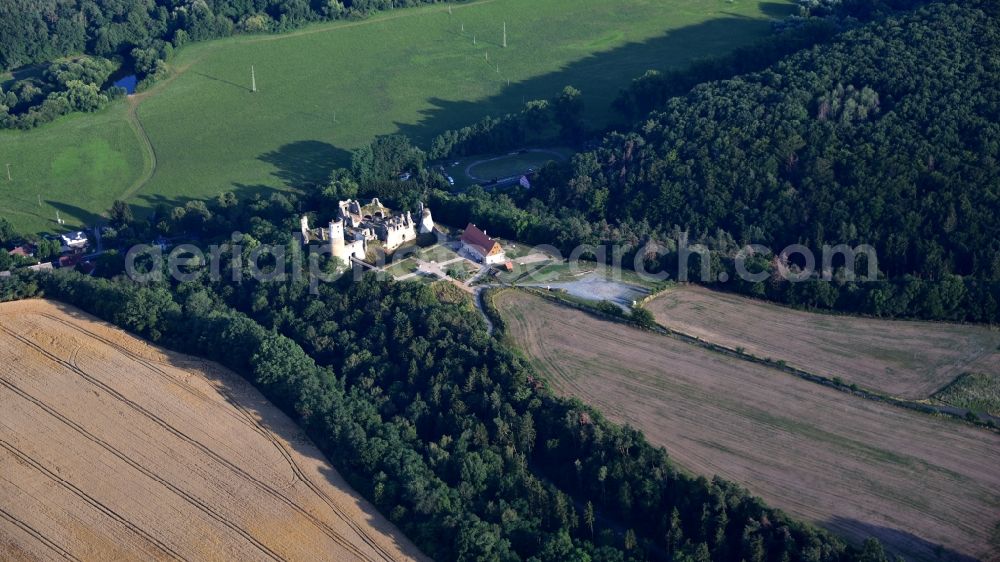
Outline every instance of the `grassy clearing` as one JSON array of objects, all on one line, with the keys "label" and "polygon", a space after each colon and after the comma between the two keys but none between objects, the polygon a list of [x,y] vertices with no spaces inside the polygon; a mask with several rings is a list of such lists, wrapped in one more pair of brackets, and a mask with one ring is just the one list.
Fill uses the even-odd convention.
[{"label": "grassy clearing", "polygon": [[[0,131],[0,193],[4,201],[3,215],[18,228],[35,231],[60,229],[55,222],[56,212],[72,226],[92,221],[95,214],[107,209],[115,198],[120,197],[142,174],[149,162],[127,117],[128,107],[126,102],[119,102],[97,114],[74,115],[63,118],[56,124],[29,131]],[[9,162],[12,181],[7,181],[6,166]]]},{"label": "grassy clearing", "polygon": [[914,561],[990,557],[989,538],[1000,518],[995,507],[1000,503],[1000,473],[994,469],[1000,454],[1000,435],[959,423],[873,402],[791,376],[761,365],[718,354],[660,335],[609,322],[521,291],[498,293],[494,301],[505,321],[507,335],[524,352],[556,392],[585,400],[614,420],[640,428],[653,443],[664,446],[675,461],[689,471],[709,477],[716,474],[742,484],[774,506],[855,540],[876,535],[891,549]]},{"label": "grassy clearing", "polygon": [[416,261],[412,258],[406,258],[406,259],[396,262],[383,270],[394,277],[398,277],[412,273],[417,271],[418,267]]},{"label": "grassy clearing", "polygon": [[468,183],[474,183],[504,178],[524,173],[530,169],[538,170],[547,163],[553,160],[564,160],[569,158],[572,153],[569,149],[538,149],[525,152],[518,152],[490,157],[479,156],[471,158],[471,162],[460,164],[462,171],[457,181],[464,181]]},{"label": "grassy clearing", "polygon": [[582,279],[595,277],[611,282],[622,283],[644,289],[650,290],[658,286],[658,282],[641,276],[633,271],[622,268],[614,268],[594,262],[580,261],[569,263],[561,261],[552,261],[544,263],[527,264],[519,272],[516,268],[514,273],[509,275],[519,283],[536,284],[550,284],[574,282]]},{"label": "grassy clearing", "polygon": [[441,263],[447,261],[460,257],[455,251],[448,247],[437,244],[436,245],[422,249],[417,252],[417,257],[425,261],[432,261]]},{"label": "grassy clearing", "polygon": [[668,290],[647,305],[659,323],[671,329],[731,348],[741,348],[751,355],[785,361],[789,366],[863,387],[910,399],[925,399],[964,372],[982,372],[1000,377],[1000,332],[983,327],[933,322],[895,321],[805,312],[695,286],[685,285]]},{"label": "grassy clearing", "polygon": [[953,383],[933,395],[933,401],[968,409],[978,413],[986,413],[996,416],[1000,416],[1000,375],[992,374],[993,375],[970,373],[958,377]]},{"label": "grassy clearing", "polygon": [[[569,83],[583,90],[588,116],[596,127],[608,122],[610,102],[624,83],[651,68],[681,67],[696,58],[720,54],[768,34],[770,17],[779,17],[791,11],[791,2],[757,2],[713,0],[634,1],[626,4],[613,0],[497,0],[454,5],[451,14],[441,5],[383,13],[369,20],[321,24],[281,36],[242,36],[193,45],[181,49],[172,65],[175,76],[142,95],[138,115],[156,152],[157,170],[132,201],[142,206],[205,197],[230,188],[241,191],[281,189],[323,179],[333,167],[347,164],[351,150],[370,141],[374,135],[403,132],[424,143],[442,131],[519,108],[524,100],[550,97]],[[73,128],[89,128],[98,137],[127,131],[126,112],[118,107],[105,114],[64,118],[31,133],[11,132],[0,136],[0,162],[39,170],[17,187],[0,185],[0,192],[8,201],[15,192],[31,198],[53,185],[86,175],[87,157],[54,169],[34,164],[51,161],[81,144]],[[144,161],[130,149],[127,155],[116,157],[115,173],[100,173],[101,180],[56,194],[74,220],[86,221],[140,177]],[[34,216],[30,201],[14,200],[12,219],[22,229],[43,229],[49,225]],[[249,92],[249,65],[255,66],[258,92]],[[502,22],[508,25],[508,49],[500,48]]]}]

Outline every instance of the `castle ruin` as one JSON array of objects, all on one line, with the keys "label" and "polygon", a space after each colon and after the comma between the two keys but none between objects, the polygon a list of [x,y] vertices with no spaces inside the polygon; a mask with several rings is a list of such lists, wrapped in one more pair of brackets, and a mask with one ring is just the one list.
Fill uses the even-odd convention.
[{"label": "castle ruin", "polygon": [[391,252],[408,242],[416,239],[417,235],[433,232],[434,224],[430,210],[421,204],[419,212],[419,221],[415,221],[410,212],[394,214],[380,202],[378,198],[374,198],[365,206],[356,200],[338,201],[338,216],[329,223],[328,229],[310,229],[307,216],[303,216],[300,223],[302,239],[307,244],[312,240],[321,240],[329,242],[332,255],[345,263],[350,263],[351,258],[365,260],[369,242],[378,241],[386,252]]}]

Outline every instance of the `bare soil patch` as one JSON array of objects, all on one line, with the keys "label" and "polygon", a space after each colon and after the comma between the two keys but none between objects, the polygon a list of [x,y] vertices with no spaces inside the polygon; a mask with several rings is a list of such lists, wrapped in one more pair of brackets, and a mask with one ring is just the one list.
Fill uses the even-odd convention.
[{"label": "bare soil patch", "polygon": [[963,373],[970,372],[1000,375],[1000,332],[979,326],[932,322],[885,320],[805,312],[686,284],[667,291],[647,305],[659,323],[671,329],[731,348],[743,348],[746,352],[759,357],[785,361],[789,365],[821,376],[838,377],[844,381],[904,398],[921,399],[928,397]]},{"label": "bare soil patch", "polygon": [[558,393],[580,398],[616,421],[638,427],[654,444],[662,445],[679,465],[696,474],[718,475],[741,484],[772,505],[855,540],[875,535],[891,549],[911,559],[934,560],[997,559],[1000,554],[989,540],[1000,519],[1000,435],[955,422],[881,404],[809,382],[765,366],[717,354],[668,337],[603,320],[524,292],[506,291],[495,298],[511,336]]},{"label": "bare soil patch", "polygon": [[240,377],[214,363],[160,349],[73,308],[48,301],[34,300],[0,304],[0,559],[153,560],[417,560],[425,558],[401,533],[347,485],[296,425]]},{"label": "bare soil patch", "polygon": [[632,306],[633,302],[638,301],[648,294],[647,290],[641,287],[618,281],[607,279],[597,273],[588,273],[576,280],[559,282],[526,284],[528,286],[541,287],[564,290],[569,294],[583,299],[595,301],[609,301],[626,308]]}]

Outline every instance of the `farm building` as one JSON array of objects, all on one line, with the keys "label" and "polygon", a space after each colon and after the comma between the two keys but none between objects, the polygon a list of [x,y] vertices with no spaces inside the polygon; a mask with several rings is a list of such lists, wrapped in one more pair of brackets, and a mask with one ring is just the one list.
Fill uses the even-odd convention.
[{"label": "farm building", "polygon": [[474,224],[469,223],[463,233],[461,240],[464,248],[465,248],[484,263],[490,265],[502,264],[506,262],[506,257],[502,246],[496,241],[490,238],[485,231],[478,229]]}]

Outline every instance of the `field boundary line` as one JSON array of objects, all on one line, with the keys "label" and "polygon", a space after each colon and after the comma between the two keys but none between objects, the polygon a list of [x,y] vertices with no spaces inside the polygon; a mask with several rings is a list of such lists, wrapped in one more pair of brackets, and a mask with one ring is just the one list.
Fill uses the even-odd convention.
[{"label": "field boundary line", "polygon": [[[466,176],[474,181],[487,181],[487,178],[476,176],[471,173],[471,169],[476,166],[487,163],[505,159],[513,155],[511,154],[506,154],[475,161],[467,165],[463,171]],[[558,161],[563,162],[567,160],[566,156],[554,150],[537,148],[524,149],[526,152],[535,153],[547,154],[555,156]]]},{"label": "field boundary line", "polygon": [[658,323],[648,328],[643,328],[629,322],[627,317],[613,316],[590,306],[564,299],[547,291],[529,287],[519,286],[515,288],[566,306],[580,310],[605,320],[622,323],[640,330],[648,330],[715,353],[766,366],[774,370],[861,398],[906,409],[924,414],[940,416],[996,433],[1000,433],[1000,428],[992,427],[986,424],[1000,422],[1000,418],[986,414],[981,414],[980,418],[986,417],[987,422],[971,421],[965,417],[969,410],[952,406],[930,404],[923,402],[900,398],[857,386],[853,388],[848,384],[840,383],[830,378],[787,365],[784,361],[758,357],[743,351],[719,344],[709,342],[695,336],[666,327]]},{"label": "field boundary line", "polygon": [[[209,396],[194,386],[184,383],[163,370],[157,362],[146,358],[111,340],[92,331],[72,323],[68,323],[54,315],[40,312],[35,314],[69,327],[87,336],[97,340],[131,358],[155,373],[162,379],[196,398],[221,410],[227,410],[224,405]],[[246,416],[236,412],[228,412],[228,416],[233,418],[260,433],[264,433],[259,424],[247,420]],[[78,354],[74,353],[70,360],[74,367],[79,368],[75,361]],[[220,389],[216,389],[227,400],[231,401],[230,396]]]},{"label": "field boundary line", "polygon": [[301,482],[327,505],[349,527],[356,532],[363,541],[386,560],[394,560],[393,556],[352,519],[344,512],[342,508],[309,478],[297,463],[294,458],[277,436],[254,418],[249,410],[240,404],[227,393],[223,393],[227,400],[251,422],[257,427],[259,432],[275,447],[284,458],[291,469],[295,478]]},{"label": "field boundary line", "polygon": [[893,316],[882,317],[858,312],[848,312],[830,309],[816,308],[802,308],[781,302],[768,300],[747,294],[713,288],[714,286],[691,281],[683,282],[676,282],[670,281],[671,285],[667,286],[664,290],[648,296],[649,300],[642,303],[645,304],[653,301],[674,289],[684,287],[695,287],[716,293],[748,300],[755,304],[771,306],[785,310],[794,312],[812,314],[837,318],[852,318],[876,320],[887,322],[916,322],[928,324],[940,324],[983,328],[992,331],[1000,331],[1000,325],[996,324],[956,321],[957,320],[913,318]]}]

